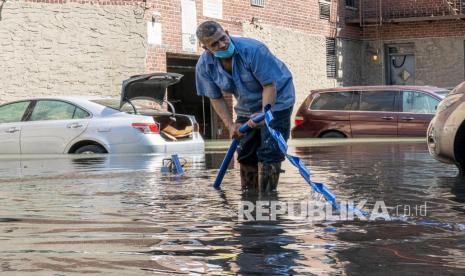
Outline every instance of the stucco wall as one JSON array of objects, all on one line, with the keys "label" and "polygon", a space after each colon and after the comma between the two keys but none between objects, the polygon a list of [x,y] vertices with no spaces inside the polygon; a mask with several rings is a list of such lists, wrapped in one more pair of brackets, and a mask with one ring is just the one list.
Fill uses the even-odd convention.
[{"label": "stucco wall", "polygon": [[[391,40],[385,40],[381,45],[401,44],[408,43],[413,44],[413,52],[415,56],[415,85],[430,85],[442,87],[452,87],[464,81],[465,77],[464,46],[465,37],[439,37],[437,38],[407,39]],[[381,62],[373,63],[370,59],[369,46],[374,44],[370,41],[365,41],[362,46],[362,84],[366,85],[385,84],[386,78],[385,67],[384,62],[385,58],[384,47],[381,47]]]},{"label": "stucco wall", "polygon": [[34,96],[59,95],[119,95],[121,81],[131,75],[145,72],[146,40],[146,29],[143,19],[143,9],[136,5],[115,5],[109,6],[71,3],[63,4],[48,4],[13,1],[8,1],[4,4],[0,24],[0,65],[1,69],[0,80],[0,102],[4,102]]},{"label": "stucco wall", "polygon": [[273,53],[287,65],[293,75],[296,92],[296,104],[294,110],[294,114],[311,90],[316,88],[333,87],[337,85],[337,80],[326,77],[326,38],[321,35],[313,35],[287,28],[277,27],[266,25],[255,26],[245,21],[243,25],[243,36],[257,39],[265,43]]}]

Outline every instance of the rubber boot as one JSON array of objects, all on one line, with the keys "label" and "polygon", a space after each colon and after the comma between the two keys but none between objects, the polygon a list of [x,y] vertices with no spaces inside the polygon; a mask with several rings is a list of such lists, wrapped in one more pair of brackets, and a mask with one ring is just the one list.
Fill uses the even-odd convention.
[{"label": "rubber boot", "polygon": [[281,162],[277,163],[259,163],[258,166],[258,187],[259,193],[268,193],[276,190],[279,180],[279,176],[281,172]]},{"label": "rubber boot", "polygon": [[241,184],[242,190],[256,190],[258,187],[258,164],[240,164],[240,168]]}]

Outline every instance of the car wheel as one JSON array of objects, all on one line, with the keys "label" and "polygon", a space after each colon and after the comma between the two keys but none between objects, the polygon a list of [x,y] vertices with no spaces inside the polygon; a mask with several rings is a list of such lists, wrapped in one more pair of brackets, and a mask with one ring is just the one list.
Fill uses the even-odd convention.
[{"label": "car wheel", "polygon": [[77,154],[97,154],[106,153],[106,151],[103,147],[96,145],[87,145],[79,148],[74,152]]},{"label": "car wheel", "polygon": [[321,138],[345,138],[347,137],[343,134],[339,132],[333,131],[329,131],[331,132],[324,133],[324,134],[319,137]]}]

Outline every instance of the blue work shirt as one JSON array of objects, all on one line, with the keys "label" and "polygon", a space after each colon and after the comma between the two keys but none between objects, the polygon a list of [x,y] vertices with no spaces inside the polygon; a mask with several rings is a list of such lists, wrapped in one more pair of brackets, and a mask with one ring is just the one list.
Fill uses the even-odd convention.
[{"label": "blue work shirt", "polygon": [[277,111],[287,109],[293,106],[295,102],[295,91],[291,73],[283,62],[276,58],[264,44],[254,39],[246,38],[232,37],[231,39],[235,46],[235,50],[232,60],[232,74],[224,69],[219,59],[215,57],[212,53],[205,51],[200,58],[196,66],[196,80],[197,94],[200,96],[206,96],[214,99],[222,97],[222,92],[234,94],[237,103],[234,108],[238,116],[243,116],[247,117],[262,110],[262,98],[263,86],[275,83],[277,92],[276,103],[272,110]]}]

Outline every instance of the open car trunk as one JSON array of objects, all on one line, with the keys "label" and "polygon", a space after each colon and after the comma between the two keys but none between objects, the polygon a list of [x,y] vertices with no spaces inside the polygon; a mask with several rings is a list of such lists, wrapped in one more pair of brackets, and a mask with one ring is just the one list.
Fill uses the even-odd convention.
[{"label": "open car trunk", "polygon": [[169,141],[173,141],[188,140],[192,139],[192,134],[194,130],[198,130],[197,122],[193,116],[181,114],[175,114],[171,112],[157,112],[156,114],[153,112],[148,112],[143,110],[138,113],[139,114],[148,116],[152,116],[157,123],[159,124],[160,128],[160,133],[165,140]]},{"label": "open car trunk", "polygon": [[[170,141],[188,140],[193,138],[193,131],[198,131],[198,124],[193,116],[181,114],[177,114],[174,109],[173,105],[166,100],[166,95],[167,87],[178,83],[184,75],[173,73],[153,73],[151,74],[139,75],[131,77],[127,80],[123,81],[120,105],[120,110],[126,112],[149,116],[152,116],[156,122],[160,125],[160,133],[165,140]],[[164,108],[165,104],[169,107],[167,112]]]}]

